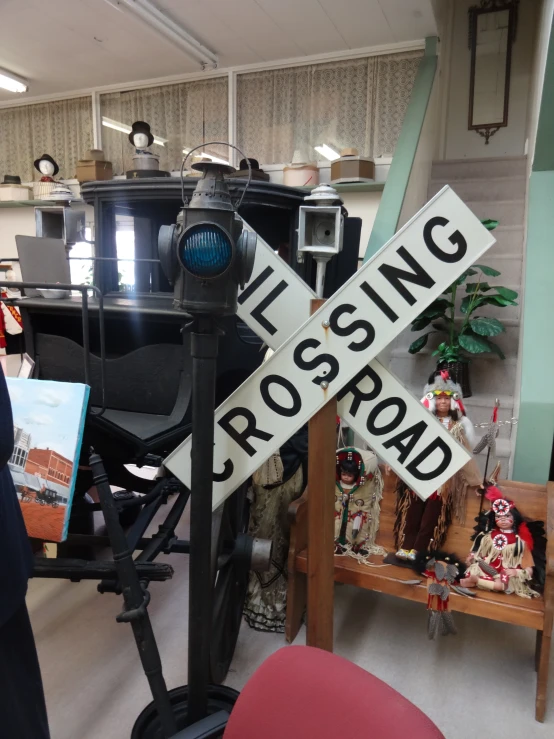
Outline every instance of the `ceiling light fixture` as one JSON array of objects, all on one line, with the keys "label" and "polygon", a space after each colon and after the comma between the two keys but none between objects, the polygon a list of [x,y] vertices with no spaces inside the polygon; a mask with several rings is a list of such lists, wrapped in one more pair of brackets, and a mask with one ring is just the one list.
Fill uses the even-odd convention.
[{"label": "ceiling light fixture", "polygon": [[28,86],[27,81],[11,72],[0,68],[0,88],[16,93],[22,93],[28,91]]},{"label": "ceiling light fixture", "polygon": [[[132,131],[132,127],[121,122],[102,116],[102,125],[109,128],[128,134]],[[167,139],[163,139],[155,136],[154,137],[153,143],[163,147],[168,141]]]},{"label": "ceiling light fixture", "polygon": [[313,148],[328,160],[333,161],[340,158],[340,153],[339,153],[331,147],[326,144],[322,144]]},{"label": "ceiling light fixture", "polygon": [[118,10],[127,10],[151,29],[161,35],[191,58],[199,63],[203,69],[209,66],[216,68],[218,64],[218,57],[190,34],[185,29],[162,12],[149,0],[105,0]]}]

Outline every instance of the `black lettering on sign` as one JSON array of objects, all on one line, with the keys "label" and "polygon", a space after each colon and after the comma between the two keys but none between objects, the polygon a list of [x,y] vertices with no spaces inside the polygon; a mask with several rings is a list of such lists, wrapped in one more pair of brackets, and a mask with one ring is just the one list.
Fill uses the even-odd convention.
[{"label": "black lettering on sign", "polygon": [[[272,335],[276,334],[277,328],[262,314],[277,298],[289,285],[285,280],[281,280],[263,299],[255,308],[250,311],[252,317],[267,331]],[[238,298],[238,303],[242,305],[274,272],[273,268],[268,266],[263,270],[253,282],[248,285]]]},{"label": "black lettering on sign", "polygon": [[457,251],[451,254],[442,250],[435,242],[432,233],[433,229],[437,226],[443,227],[449,224],[448,219],[440,216],[435,216],[426,223],[423,230],[423,235],[425,243],[431,253],[440,260],[446,263],[454,263],[460,261],[466,253],[467,249],[467,241],[458,229],[448,238],[452,244],[457,246]]},{"label": "black lettering on sign", "polygon": [[335,308],[331,314],[329,320],[331,329],[337,336],[348,336],[360,329],[365,331],[366,335],[363,339],[358,342],[351,342],[348,346],[349,349],[357,352],[365,350],[373,343],[375,336],[375,331],[373,325],[365,320],[356,320],[344,327],[339,326],[338,321],[341,316],[346,313],[351,314],[356,311],[356,306],[349,304],[343,304]]},{"label": "black lettering on sign", "polygon": [[[250,456],[254,456],[256,449],[247,440],[252,437],[257,438],[263,441],[268,441],[272,439],[273,435],[257,428],[255,416],[251,410],[243,407],[236,407],[227,412],[218,422],[222,429]],[[246,421],[246,427],[243,431],[239,431],[230,424],[236,417],[243,417]]]},{"label": "black lettering on sign", "polygon": [[[336,398],[340,401],[348,394],[353,394],[353,399],[349,411],[350,414],[355,417],[358,410],[362,402],[373,400],[379,395],[382,389],[382,381],[378,374],[367,364],[338,394]],[[373,383],[372,389],[368,392],[364,392],[358,388],[358,384],[366,377],[370,378]]]},{"label": "black lettering on sign", "polygon": [[[301,398],[299,392],[291,382],[285,378],[275,374],[264,377],[260,384],[260,390],[262,398],[266,405],[277,414],[287,417],[293,417],[301,410],[302,404]],[[292,403],[291,407],[284,407],[278,404],[270,395],[269,388],[274,384],[281,385],[291,396]]]},{"label": "black lettering on sign", "polygon": [[398,319],[398,315],[394,312],[381,296],[365,281],[361,283],[360,287],[364,293],[368,296],[390,321],[394,323]]},{"label": "black lettering on sign", "polygon": [[[373,408],[368,417],[366,425],[369,432],[378,436],[389,433],[399,426],[406,414],[407,408],[405,401],[398,397],[392,397],[384,400],[379,403]],[[376,425],[376,421],[381,412],[386,409],[394,406],[397,408],[397,413],[394,419],[386,425],[380,427]]]},{"label": "black lettering on sign", "polygon": [[338,360],[330,354],[326,353],[320,354],[309,360],[303,358],[304,351],[309,348],[317,348],[321,345],[320,341],[313,338],[308,338],[299,343],[295,349],[293,357],[295,363],[300,369],[308,371],[326,363],[329,365],[329,371],[317,376],[312,379],[313,383],[318,385],[324,380],[331,382],[337,377],[340,368]]},{"label": "black lettering on sign", "polygon": [[404,246],[400,246],[397,250],[397,254],[401,257],[412,270],[412,272],[390,265],[386,264],[381,265],[378,269],[392,286],[406,301],[410,305],[414,305],[416,300],[406,287],[402,283],[401,281],[412,283],[428,289],[434,286],[435,282],[431,277],[409,253]]},{"label": "black lettering on sign", "polygon": [[[398,461],[403,464],[421,437],[425,432],[428,426],[426,422],[422,420],[388,440],[382,445],[386,448],[396,447],[401,452],[398,456]],[[410,441],[403,442],[408,439]]]},{"label": "black lettering on sign", "polygon": [[[423,481],[430,480],[437,477],[446,470],[452,459],[452,451],[448,446],[441,438],[437,437],[434,441],[429,444],[405,469],[416,478]],[[437,448],[443,453],[443,459],[435,469],[429,472],[423,473],[418,469],[419,465],[427,459]]]},{"label": "black lettering on sign", "polygon": [[229,479],[233,473],[234,469],[234,465],[230,459],[227,459],[224,464],[224,469],[222,473],[218,473],[214,472],[213,475],[213,482],[223,482]]}]

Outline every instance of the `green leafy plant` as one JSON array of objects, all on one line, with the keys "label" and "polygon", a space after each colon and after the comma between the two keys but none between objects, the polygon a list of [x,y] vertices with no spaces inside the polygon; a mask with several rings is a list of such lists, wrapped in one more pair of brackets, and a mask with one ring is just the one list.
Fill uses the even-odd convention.
[{"label": "green leafy plant", "polygon": [[[438,333],[446,334],[446,338],[431,355],[437,357],[437,363],[468,361],[470,355],[492,352],[504,359],[503,351],[489,338],[496,336],[505,331],[504,325],[496,318],[480,315],[483,308],[489,305],[505,307],[517,305],[518,292],[501,286],[491,285],[484,278],[500,276],[500,272],[488,266],[478,264],[468,269],[442,294],[448,297],[442,297],[434,301],[412,322],[411,331],[420,331],[431,325],[432,329],[419,337],[409,346],[409,353],[415,354],[425,347],[431,334]],[[465,295],[461,302],[460,309],[463,319],[459,329],[456,324],[455,315],[455,305],[458,292],[465,283]],[[497,221],[488,219],[481,222],[491,231],[498,225]],[[467,282],[468,278],[477,277],[477,281]]]}]

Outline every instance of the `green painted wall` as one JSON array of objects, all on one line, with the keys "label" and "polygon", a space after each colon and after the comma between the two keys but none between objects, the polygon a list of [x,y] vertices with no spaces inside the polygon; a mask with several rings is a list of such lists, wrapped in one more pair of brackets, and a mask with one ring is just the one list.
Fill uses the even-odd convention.
[{"label": "green painted wall", "polygon": [[426,41],[425,52],[419,66],[411,96],[385,185],[364,258],[364,263],[369,259],[395,234],[419,141],[432,89],[437,67],[437,37],[428,37]]},{"label": "green painted wall", "polygon": [[551,30],[538,124],[535,153],[529,187],[523,327],[521,394],[513,475],[513,479],[543,484],[548,481],[554,436],[554,140],[553,136],[554,126],[554,38]]}]

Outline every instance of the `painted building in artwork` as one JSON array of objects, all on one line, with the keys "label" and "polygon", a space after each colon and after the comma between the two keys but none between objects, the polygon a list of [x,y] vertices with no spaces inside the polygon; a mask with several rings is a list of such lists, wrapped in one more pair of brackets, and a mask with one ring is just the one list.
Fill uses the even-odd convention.
[{"label": "painted building in artwork", "polygon": [[67,459],[53,450],[47,449],[39,449],[35,448],[29,450],[27,460],[25,467],[25,472],[39,476],[43,479],[57,483],[65,486],[69,485],[71,479],[73,466],[70,460]]},{"label": "painted building in artwork", "polygon": [[14,449],[10,461],[10,465],[21,470],[25,469],[31,445],[31,434],[27,432],[22,428],[14,425]]}]

